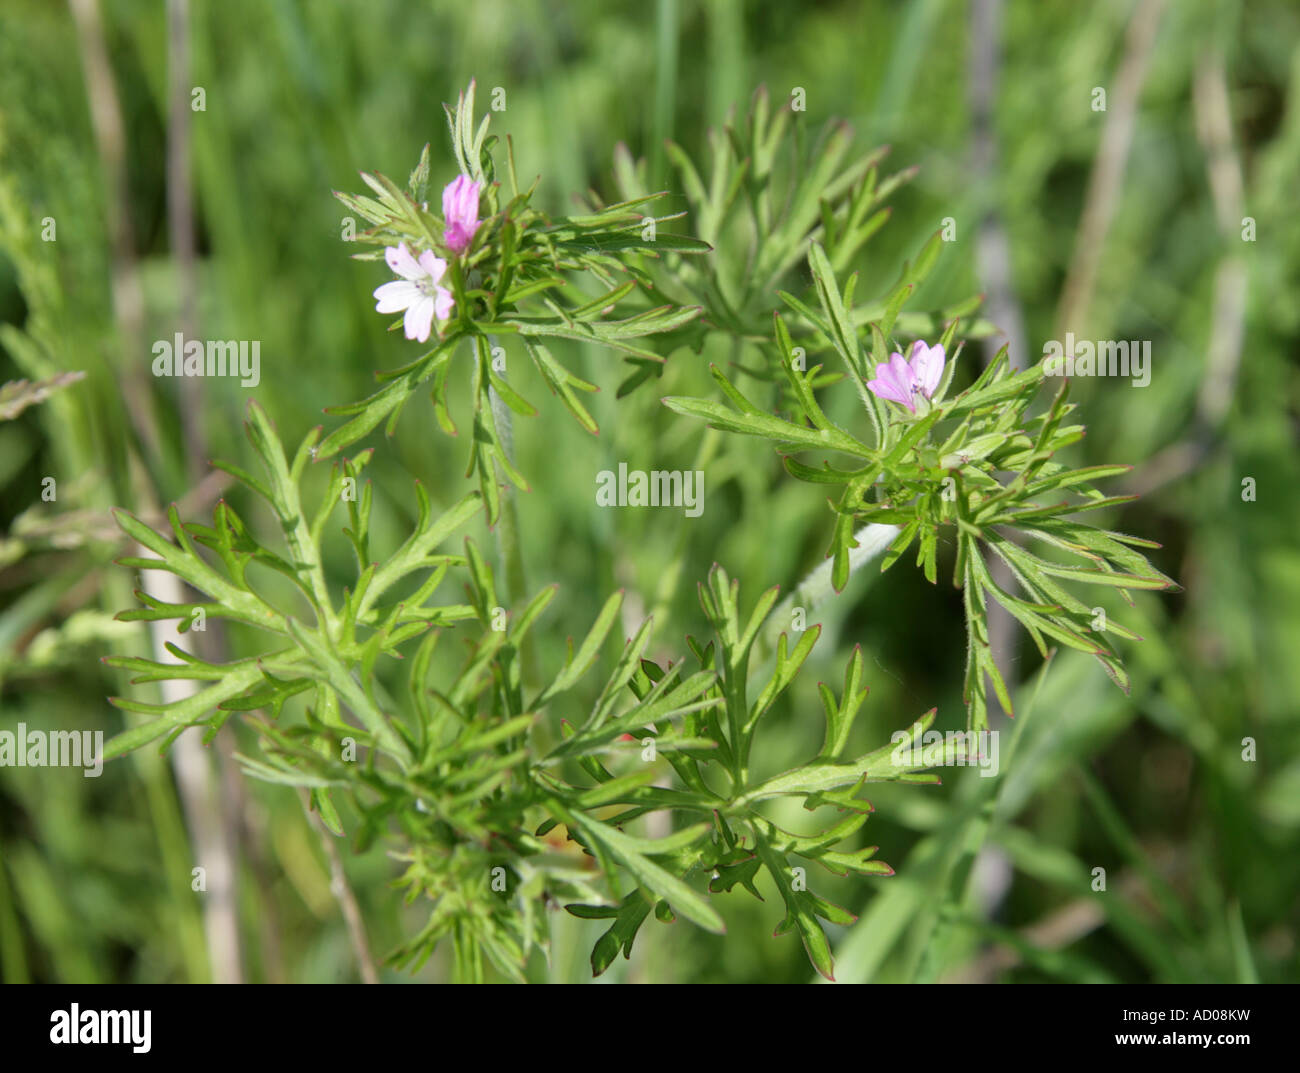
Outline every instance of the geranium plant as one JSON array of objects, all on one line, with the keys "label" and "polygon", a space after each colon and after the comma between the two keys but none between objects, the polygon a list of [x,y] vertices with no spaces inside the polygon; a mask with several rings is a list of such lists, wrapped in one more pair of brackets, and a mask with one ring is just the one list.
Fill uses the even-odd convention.
[{"label": "geranium plant", "polygon": [[[1011,695],[988,648],[989,601],[1005,606],[1044,651],[1058,643],[1093,653],[1121,686],[1125,672],[1110,636],[1134,637],[1116,622],[1099,634],[1072,584],[1161,589],[1173,584],[1142,556],[1152,542],[1091,527],[1078,515],[1114,503],[1092,485],[1126,466],[1071,470],[1056,455],[1084,434],[1061,390],[1037,413],[1043,370],[1010,371],[1005,353],[981,371],[961,354],[961,340],[988,333],[975,300],[927,314],[903,309],[940,254],[938,235],[901,272],[896,286],[872,301],[855,300],[854,258],[889,216],[882,203],[911,173],[880,177],[881,152],[853,157],[848,129],[833,125],[782,190],[773,161],[788,147],[790,117],[759,95],[747,121],[716,136],[705,175],[682,148],[669,147],[689,210],[656,217],[642,168],[622,149],[615,157],[621,201],[561,219],[542,213],[516,179],[513,156],[475,119],[473,85],[447,113],[458,173],[434,177],[427,146],[405,187],[381,175],[363,175],[369,194],[337,194],[366,223],[359,258],[388,266],[373,292],[377,307],[418,349],[370,398],[332,409],[343,423],[307,432],[289,450],[260,406],[250,405],[246,429],[264,472],[219,464],[266,504],[280,531],[260,534],[222,500],[208,525],[171,514],[168,536],[121,512],[121,528],[154,556],[123,559],[124,566],[174,572],[197,593],[192,603],[168,604],[147,596],[123,620],[177,619],[183,632],[198,610],[242,624],[263,641],[257,654],[219,664],[169,644],[174,661],[114,658],[141,683],[179,677],[204,683],[192,696],[173,704],[118,699],[137,718],[106,747],[110,758],[201,726],[210,738],[234,715],[256,730],[260,751],[240,758],[249,776],[304,790],[327,828],[363,848],[381,839],[401,863],[400,886],[431,904],[427,922],[391,955],[395,964],[418,967],[447,939],[459,979],[482,979],[486,963],[518,980],[533,949],[547,945],[550,908],[610,922],[590,956],[596,975],[630,948],[649,916],[722,931],[717,899],[767,873],[785,903],[776,930],[797,932],[815,969],[830,978],[833,956],[821,920],[847,924],[853,916],[791,877],[807,863],[868,878],[894,874],[858,837],[871,812],[861,790],[869,781],[938,782],[920,763],[898,762],[899,736],[860,756],[849,749],[851,727],[867,696],[862,651],[847,655],[841,689],[821,686],[825,739],[815,757],[772,756],[763,721],[800,672],[821,631],[785,632],[777,589],[742,585],[717,564],[698,585],[710,637],[668,639],[678,658],[651,659],[648,619],[608,665],[601,658],[625,598],[615,592],[561,665],[529,668],[531,635],[543,629],[556,587],[523,592],[511,492],[530,485],[511,449],[513,417],[556,420],[524,398],[493,360],[497,338],[515,336],[561,403],[588,432],[599,432],[581,397],[595,388],[551,353],[555,339],[594,343],[631,363],[620,395],[637,389],[717,333],[769,355],[763,365],[713,371],[716,395],[664,399],[670,410],[725,432],[770,441],[793,478],[826,486],[832,509],[806,523],[829,540],[829,564],[796,590],[807,603],[828,599],[876,553],[886,569],[914,546],[922,577],[935,584],[941,536],[956,541],[954,583],[963,589],[968,630],[966,695],[971,729],[988,727],[989,687],[1010,711]],[[417,522],[394,553],[379,558],[370,545],[371,490],[349,495],[376,448],[357,446],[383,423],[392,434],[404,409],[426,389],[442,432],[457,432],[448,388],[463,359],[470,384],[469,470],[479,489],[438,505],[416,484]],[[340,523],[355,554],[355,578],[340,596],[326,585],[321,542]],[[768,805],[792,798],[822,821],[811,836],[782,829]],[[849,391],[861,403],[856,424],[832,422],[818,399]],[[434,675],[434,652],[450,636],[468,646],[458,674]],[[481,512],[499,535],[496,561],[460,532]],[[331,480],[322,495],[304,496],[307,469],[332,459]],[[1004,591],[985,564],[986,549],[1008,564],[1021,592]],[[896,718],[904,743],[918,740],[935,716]],[[653,811],[670,814],[669,834],[650,838],[638,821]],[[391,659],[403,660],[405,690],[391,688]],[[286,602],[271,576],[287,577],[296,597]],[[805,369],[805,353],[829,358]]]}]

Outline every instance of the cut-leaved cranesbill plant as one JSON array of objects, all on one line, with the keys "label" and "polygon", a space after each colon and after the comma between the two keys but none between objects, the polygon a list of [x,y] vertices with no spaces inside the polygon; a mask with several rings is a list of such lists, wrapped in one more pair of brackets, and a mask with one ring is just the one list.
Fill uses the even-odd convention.
[{"label": "cut-leaved cranesbill plant", "polygon": [[[120,614],[123,620],[178,620],[184,632],[198,611],[253,627],[264,640],[259,653],[226,663],[211,663],[172,643],[166,647],[176,663],[137,657],[110,657],[110,665],[134,672],[136,684],[185,678],[205,685],[174,705],[118,698],[116,704],[142,720],[106,744],[109,759],[200,725],[209,741],[234,714],[243,715],[258,734],[260,754],[238,757],[250,777],[303,789],[331,832],[346,833],[336,795],[346,795],[359,850],[382,838],[406,868],[399,885],[434,904],[426,926],[392,954],[395,964],[419,967],[444,937],[452,940],[459,977],[481,980],[485,961],[518,979],[532,948],[548,944],[547,906],[564,904],[575,915],[615,920],[592,954],[593,972],[602,973],[620,948],[626,953],[649,911],[721,932],[722,920],[701,887],[720,893],[769,870],[786,900],[785,929],[796,928],[816,969],[830,976],[832,955],[816,917],[843,923],[849,914],[807,890],[791,890],[788,858],[799,857],[840,873],[893,874],[869,849],[836,849],[864,824],[871,807],[856,794],[865,781],[939,781],[895,762],[892,744],[857,758],[845,755],[851,725],[865,695],[862,655],[853,653],[839,700],[824,688],[826,743],[816,758],[773,778],[755,781],[748,775],[757,726],[806,660],[820,632],[811,628],[790,651],[782,634],[769,680],[751,697],[750,651],[778,595],[767,591],[742,623],[735,583],[715,567],[700,597],[716,639],[704,645],[689,640],[694,670],[685,659],[664,667],[645,657],[653,624],[647,619],[626,645],[588,708],[579,689],[618,620],[623,594],[610,597],[582,642],[534,688],[521,676],[521,647],[558,591],[547,586],[502,621],[494,572],[472,540],[446,551],[460,529],[483,509],[477,492],[436,512],[418,484],[419,521],[404,543],[381,563],[370,548],[371,488],[353,500],[341,495],[345,480],[356,481],[373,452],[337,460],[319,504],[305,504],[300,485],[321,436],[315,428],[289,458],[265,413],[254,403],[246,429],[266,475],[224,467],[268,505],[280,523],[284,548],[267,547],[224,500],[209,525],[183,522],[173,507],[170,540],[123,511],[118,517],[125,532],[156,557],[123,558],[123,566],[173,572],[201,595],[194,602],[168,605],[140,592],[145,607]],[[779,796],[850,812],[813,838],[786,832],[764,817],[760,804]],[[341,511],[356,561],[355,582],[336,600],[322,575],[322,542]],[[437,679],[429,672],[435,649],[448,629],[469,646],[458,673]],[[635,818],[661,809],[678,821],[672,835],[650,840],[625,829]],[[390,695],[376,666],[397,656],[409,667],[404,695]],[[645,761],[647,746],[670,765],[682,785],[662,787],[663,765]],[[255,564],[290,580],[297,596],[290,602]],[[546,840],[558,824],[582,853]],[[439,594],[458,580],[466,599],[452,603]],[[909,741],[930,726],[932,713],[911,725]],[[600,878],[583,866],[584,852],[600,863]],[[560,733],[538,735],[543,718]],[[301,695],[301,719],[286,714]]]},{"label": "cut-leaved cranesbill plant", "polygon": [[[506,486],[528,487],[510,452],[509,413],[535,413],[497,368],[494,340],[517,335],[545,380],[585,429],[597,430],[578,393],[592,390],[549,351],[556,338],[606,346],[634,363],[625,391],[651,375],[671,349],[718,331],[751,352],[773,322],[779,360],[743,368],[769,397],[759,406],[715,369],[723,399],[668,399],[672,410],[776,443],[792,475],[836,488],[831,562],[796,593],[816,603],[874,553],[891,565],[915,540],[924,574],[935,581],[939,532],[955,531],[970,632],[968,683],[973,728],[986,726],[985,676],[1009,707],[1009,694],[987,652],[987,598],[1004,603],[1042,646],[1058,642],[1094,652],[1122,683],[1123,671],[1107,640],[1083,628],[1084,605],[1061,582],[1154,588],[1170,585],[1135,549],[1148,543],[1084,525],[1074,514],[1111,503],[1087,483],[1115,469],[1069,471],[1052,457],[1082,435],[1061,392],[1042,414],[1028,413],[1043,372],[1011,374],[1002,357],[951,399],[955,339],[985,333],[975,301],[934,316],[901,311],[940,252],[932,239],[883,298],[857,305],[836,279],[884,221],[880,202],[906,175],[879,181],[875,154],[844,165],[847,132],[834,126],[806,164],[785,112],[773,116],[760,94],[748,124],[714,140],[708,186],[682,149],[671,150],[701,237],[669,232],[672,216],[649,217],[638,166],[618,155],[624,201],[560,220],[535,210],[508,167],[509,197],[499,184],[486,119],[474,127],[472,85],[448,115],[458,173],[441,184],[441,214],[430,211],[431,165],[427,147],[405,190],[380,175],[364,176],[373,196],[338,196],[373,226],[356,237],[391,273],[375,287],[376,309],[425,351],[367,400],[333,410],[348,418],[332,432],[312,431],[289,453],[262,407],[251,404],[246,429],[263,473],[219,462],[279,523],[274,541],[220,501],[208,526],[169,513],[170,537],[121,512],[121,528],[153,557],[127,557],[126,567],[173,572],[193,590],[192,602],[168,603],[146,594],[124,620],[177,620],[182,634],[200,614],[238,623],[245,656],[222,664],[169,643],[171,659],[112,658],[141,684],[184,678],[202,685],[179,701],[118,700],[129,726],[105,747],[110,758],[201,726],[210,738],[235,715],[256,733],[257,749],[239,757],[249,776],[298,789],[334,835],[351,835],[359,850],[380,841],[403,866],[398,885],[432,905],[426,922],[391,954],[393,963],[417,969],[447,939],[456,979],[482,980],[486,965],[519,980],[534,950],[548,950],[550,908],[611,922],[592,952],[592,972],[603,973],[652,915],[722,931],[718,896],[773,883],[785,905],[776,930],[798,934],[815,969],[830,978],[833,956],[821,921],[846,924],[853,916],[794,879],[797,860],[867,877],[893,874],[860,840],[871,806],[859,795],[870,781],[938,782],[922,768],[955,758],[907,748],[932,725],[933,710],[877,750],[854,756],[850,733],[867,691],[861,651],[849,655],[841,693],[819,686],[827,729],[819,752],[797,763],[774,754],[763,731],[819,640],[818,626],[789,638],[774,587],[742,614],[739,583],[716,565],[698,589],[711,638],[687,638],[676,659],[651,650],[652,618],[637,625],[611,664],[589,683],[623,611],[623,593],[612,594],[561,666],[537,666],[529,650],[557,587],[526,590]],[[427,384],[441,428],[454,432],[446,385],[457,351],[473,360],[471,468],[480,488],[440,505],[415,485],[416,523],[394,552],[371,546],[372,487],[356,488],[373,449],[343,454],[385,421],[391,434],[404,407]],[[840,428],[819,408],[816,389],[852,382],[866,414],[866,429]],[[342,593],[330,589],[323,547],[343,515],[356,573]],[[781,798],[833,817],[810,836],[775,823]],[[1008,562],[1026,597],[999,589],[980,555],[986,546]],[[497,568],[463,530],[481,518],[499,531]],[[804,370],[795,348],[839,353],[844,371]],[[302,492],[311,464],[333,459],[319,499]],[[805,257],[813,273],[808,293],[783,292]],[[667,813],[666,834],[649,837],[640,821],[649,813]],[[1082,567],[1040,556],[1039,544],[1083,558]],[[1082,502],[1042,502],[1062,489],[1082,493]],[[939,339],[902,349],[895,335]],[[810,453],[834,454],[838,465],[801,460]]]},{"label": "cut-leaved cranesbill plant", "polygon": [[[1112,587],[1132,602],[1128,590],[1178,588],[1138,550],[1160,547],[1153,541],[1092,526],[1078,516],[1127,502],[1132,496],[1107,497],[1093,482],[1129,471],[1128,464],[1071,469],[1055,456],[1084,437],[1084,426],[1067,422],[1075,407],[1066,401],[1068,381],[1064,379],[1043,411],[1030,414],[1048,375],[1044,363],[1012,373],[1005,347],[963,390],[949,396],[961,348],[953,349],[960,321],[953,319],[934,345],[915,339],[906,349],[896,337],[901,307],[911,290],[904,281],[879,315],[857,328],[827,252],[814,242],[807,258],[820,300],[820,311],[790,299],[794,318],[806,328],[799,349],[782,313],[773,314],[777,348],[795,406],[791,414],[771,413],[752,402],[722,370],[712,369],[722,399],[668,398],[664,403],[677,413],[705,419],[715,429],[763,438],[774,444],[793,478],[834,488],[829,577],[821,571],[802,588],[811,603],[843,589],[852,571],[883,549],[882,572],[916,544],[916,564],[932,584],[937,580],[939,543],[948,534],[955,541],[954,584],[963,590],[968,637],[965,695],[971,730],[988,728],[989,683],[1005,711],[1012,712],[1011,696],[990,648],[986,610],[992,598],[1023,625],[1045,657],[1051,643],[1093,654],[1115,682],[1127,691],[1128,678],[1110,635],[1129,641],[1141,638],[1114,619],[1095,629],[1096,613],[1066,583]],[[846,429],[829,418],[815,397],[822,366],[803,370],[803,350],[836,354],[856,390],[865,418],[860,429]],[[1022,593],[1018,596],[1000,587],[982,556],[986,547],[1007,564]],[[820,466],[803,460],[820,455]]]},{"label": "cut-leaved cranesbill plant", "polygon": [[386,386],[369,398],[327,411],[350,418],[320,443],[317,456],[326,459],[364,437],[385,420],[391,435],[402,411],[421,386],[431,382],[437,422],[448,435],[457,432],[447,401],[447,383],[456,350],[472,352],[474,412],[469,473],[477,473],[491,524],[499,519],[503,481],[527,491],[528,483],[510,455],[509,413],[533,417],[537,409],[508,382],[495,359],[496,338],[516,335],[545,382],[586,430],[599,431],[580,396],[597,388],[565,367],[549,349],[554,340],[571,340],[606,347],[640,366],[661,364],[665,359],[639,340],[672,332],[700,315],[698,304],[650,304],[649,277],[628,254],[638,251],[651,258],[708,252],[707,242],[662,228],[683,214],[655,218],[646,212],[663,193],[645,194],[585,215],[553,219],[530,204],[539,182],[520,188],[511,145],[507,139],[508,196],[501,188],[494,156],[497,138],[488,134],[490,115],[475,126],[473,83],[447,113],[459,173],[442,188],[442,216],[434,215],[427,200],[432,183],[428,145],[404,190],[384,175],[361,173],[373,197],[335,192],[338,199],[372,226],[356,235],[355,242],[382,248],[353,255],[359,260],[385,260],[397,278],[376,289],[377,311],[404,314],[399,324],[408,338],[433,346],[408,366],[379,373]]}]

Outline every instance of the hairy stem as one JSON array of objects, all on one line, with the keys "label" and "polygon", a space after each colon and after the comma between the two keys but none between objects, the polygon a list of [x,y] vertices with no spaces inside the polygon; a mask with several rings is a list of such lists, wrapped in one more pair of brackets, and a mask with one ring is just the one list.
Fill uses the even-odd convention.
[{"label": "hairy stem", "polygon": [[[501,511],[496,529],[498,553],[505,576],[506,602],[511,605],[525,599],[527,584],[519,536],[519,525],[515,489],[508,481],[502,495]],[[489,384],[489,397],[492,414],[504,453],[513,466],[515,456],[514,449],[512,411]],[[539,681],[536,652],[531,633],[523,639],[520,653],[522,674],[526,683],[535,684]]]},{"label": "hairy stem", "polygon": [[331,892],[337,901],[345,923],[350,944],[357,963],[358,972],[364,984],[379,984],[378,971],[370,947],[361,910],[345,872],[342,858],[334,838],[310,807],[309,796],[304,790],[299,796],[308,823],[319,836],[329,863]]},{"label": "hairy stem", "polygon": [[[774,611],[754,647],[755,658],[751,665],[757,668],[776,648],[777,640],[796,607],[802,607],[810,614],[835,594],[832,580],[833,560],[828,558],[814,569]],[[899,526],[869,522],[854,535],[856,546],[850,550],[849,565],[850,576],[884,551],[900,532]]]}]

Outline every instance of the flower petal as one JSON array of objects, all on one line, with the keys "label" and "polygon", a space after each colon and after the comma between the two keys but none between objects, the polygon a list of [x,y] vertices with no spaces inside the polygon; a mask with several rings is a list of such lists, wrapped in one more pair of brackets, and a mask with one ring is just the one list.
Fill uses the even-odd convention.
[{"label": "flower petal", "polygon": [[425,250],[420,256],[418,262],[423,271],[427,273],[433,283],[437,284],[442,278],[446,270],[447,264],[445,260],[437,257],[431,250]]},{"label": "flower petal", "polygon": [[424,342],[428,340],[431,330],[435,304],[432,296],[421,295],[420,301],[410,306],[406,311],[404,319],[404,329],[407,338]]},{"label": "flower petal", "polygon": [[454,298],[449,290],[442,287],[437,287],[436,294],[435,309],[438,320],[445,321],[450,317],[455,305]]},{"label": "flower petal", "polygon": [[457,224],[446,229],[444,233],[444,239],[451,250],[456,253],[461,253],[471,244],[474,231]]},{"label": "flower petal", "polygon": [[443,215],[448,224],[458,223],[470,225],[476,222],[479,200],[479,184],[464,175],[458,175],[443,191]]},{"label": "flower petal", "polygon": [[480,184],[463,175],[459,175],[443,189],[443,213],[445,224],[444,240],[454,253],[463,252],[469,245],[480,224],[478,217]]},{"label": "flower petal", "polygon": [[887,362],[882,362],[877,365],[875,371],[876,377],[867,383],[868,389],[881,398],[899,403],[914,412],[912,387],[913,375],[911,368],[901,354],[893,353]]},{"label": "flower petal", "polygon": [[423,278],[425,271],[417,263],[408,249],[404,241],[396,247],[385,247],[385,258],[391,270],[397,274],[408,280],[417,280]]},{"label": "flower petal", "polygon": [[[896,352],[891,354],[888,366],[888,372],[893,381],[910,395],[912,384],[914,380],[914,372],[912,367],[902,355]],[[882,372],[878,367],[877,373]]]},{"label": "flower petal", "polygon": [[376,311],[382,313],[394,313],[404,310],[419,300],[422,293],[415,283],[404,280],[393,280],[375,289],[373,295],[377,300]]},{"label": "flower petal", "polygon": [[459,175],[444,187],[442,198],[442,207],[444,219],[449,222],[458,216],[458,198],[465,176]]},{"label": "flower petal", "polygon": [[926,398],[930,398],[938,386],[943,374],[945,363],[945,349],[940,343],[928,348],[920,341],[914,346],[911,365],[915,378]]},{"label": "flower petal", "polygon": [[911,399],[911,392],[900,388],[892,379],[877,378],[867,382],[866,387],[878,397],[904,405],[910,411],[915,412]]}]

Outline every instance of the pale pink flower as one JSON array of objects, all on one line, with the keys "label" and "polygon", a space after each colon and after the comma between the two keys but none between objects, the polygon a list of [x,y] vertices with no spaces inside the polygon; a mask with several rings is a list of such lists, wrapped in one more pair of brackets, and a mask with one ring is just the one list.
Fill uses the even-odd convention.
[{"label": "pale pink flower", "polygon": [[372,294],[377,300],[376,310],[381,313],[405,312],[404,327],[406,338],[426,342],[430,336],[433,318],[444,321],[450,317],[455,301],[450,291],[439,285],[447,266],[446,261],[435,256],[432,251],[423,251],[416,260],[403,242],[397,246],[385,248],[385,258],[392,271],[404,278],[381,285]]},{"label": "pale pink flower", "polygon": [[459,254],[468,248],[480,224],[478,216],[479,206],[480,184],[463,175],[459,176],[444,188],[442,201],[443,213],[446,226],[444,238],[452,252]]},{"label": "pale pink flower", "polygon": [[878,397],[901,404],[915,414],[918,394],[928,400],[938,387],[945,365],[945,352],[941,343],[930,347],[918,339],[912,346],[909,360],[896,352],[891,355],[888,361],[880,363],[876,369],[876,377],[865,385]]}]

